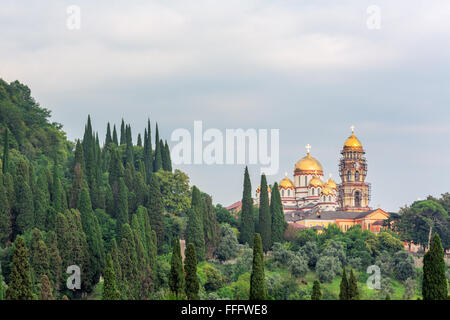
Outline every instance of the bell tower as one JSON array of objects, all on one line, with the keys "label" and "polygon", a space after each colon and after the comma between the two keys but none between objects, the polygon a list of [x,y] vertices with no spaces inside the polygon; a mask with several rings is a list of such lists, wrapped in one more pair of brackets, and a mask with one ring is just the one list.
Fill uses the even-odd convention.
[{"label": "bell tower", "polygon": [[339,167],[341,182],[338,188],[340,210],[354,212],[362,212],[370,210],[369,206],[370,196],[370,184],[365,182],[367,174],[367,162],[365,158],[365,152],[360,141],[358,139],[354,134],[354,126],[351,127],[352,133],[346,140],[342,149]]}]

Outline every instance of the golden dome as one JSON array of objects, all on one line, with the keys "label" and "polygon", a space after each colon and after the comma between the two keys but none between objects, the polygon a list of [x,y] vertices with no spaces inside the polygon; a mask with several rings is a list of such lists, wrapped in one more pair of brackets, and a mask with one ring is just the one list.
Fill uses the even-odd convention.
[{"label": "golden dome", "polygon": [[362,145],[360,141],[358,139],[354,134],[354,128],[352,125],[352,132],[351,136],[349,136],[346,140],[344,144],[344,148],[361,148],[362,150]]},{"label": "golden dome", "polygon": [[334,193],[332,189],[328,187],[326,187],[322,189],[322,194],[325,195],[333,195]]},{"label": "golden dome", "polygon": [[282,179],[279,185],[280,188],[285,188],[283,189],[290,188],[294,188],[294,184],[286,175],[285,178]]},{"label": "golden dome", "polygon": [[[261,185],[260,187],[259,185],[256,191],[258,193],[259,193],[261,189]],[[267,187],[268,193],[271,193],[271,188],[269,186]]]},{"label": "golden dome", "polygon": [[308,153],[307,156],[304,157],[298,161],[295,165],[295,171],[310,172],[314,173],[315,174],[323,174],[323,171],[322,166],[318,160],[313,157]]},{"label": "golden dome", "polygon": [[323,182],[322,181],[319,177],[315,176],[310,180],[309,185],[311,187],[321,187],[323,186]]},{"label": "golden dome", "polygon": [[326,182],[325,187],[331,189],[337,189],[337,186],[334,180],[330,177],[328,181]]}]

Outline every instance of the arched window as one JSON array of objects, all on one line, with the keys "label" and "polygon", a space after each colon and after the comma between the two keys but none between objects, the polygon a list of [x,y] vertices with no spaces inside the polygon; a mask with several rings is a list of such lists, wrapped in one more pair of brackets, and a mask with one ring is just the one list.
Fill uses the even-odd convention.
[{"label": "arched window", "polygon": [[315,190],[316,189],[312,188],[312,193],[313,197],[315,194]]},{"label": "arched window", "polygon": [[308,177],[306,175],[305,177],[305,186],[309,185],[308,184],[308,179],[307,181]]},{"label": "arched window", "polygon": [[349,171],[347,171],[347,181],[351,181],[351,172]]},{"label": "arched window", "polygon": [[359,191],[356,191],[354,195],[354,199],[355,207],[361,207],[361,195]]},{"label": "arched window", "polygon": [[331,202],[331,196],[329,196],[329,202]]},{"label": "arched window", "polygon": [[355,181],[360,181],[360,175],[359,171],[356,171],[355,174]]},{"label": "arched window", "polygon": [[282,190],[282,197],[284,197],[284,190]]}]

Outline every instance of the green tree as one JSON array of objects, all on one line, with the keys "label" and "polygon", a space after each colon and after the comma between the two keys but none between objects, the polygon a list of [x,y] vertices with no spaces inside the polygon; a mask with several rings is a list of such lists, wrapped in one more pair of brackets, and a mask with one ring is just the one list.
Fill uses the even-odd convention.
[{"label": "green tree", "polygon": [[52,287],[49,278],[46,276],[48,275],[43,274],[41,278],[40,287],[40,300],[54,300],[54,298],[52,292]]},{"label": "green tree", "polygon": [[224,261],[232,259],[236,257],[239,251],[239,246],[236,235],[235,231],[227,224],[223,224],[220,228],[221,228],[221,236],[219,244],[216,251],[217,258],[221,261]]},{"label": "green tree", "polygon": [[446,268],[444,258],[444,253],[439,236],[436,232],[432,238],[430,248],[423,258],[423,277],[422,294],[424,300],[443,300],[447,299],[448,292],[446,275],[445,274]]},{"label": "green tree", "polygon": [[350,274],[350,275],[348,283],[348,298],[351,300],[358,300],[360,299],[359,290],[358,288],[356,279],[352,268]]},{"label": "green tree", "polygon": [[193,186],[192,193],[191,207],[188,212],[188,218],[185,235],[186,243],[191,243],[195,245],[197,256],[197,260],[202,262],[205,258],[205,243],[204,239],[203,218],[203,211],[204,209],[199,189],[195,186]]},{"label": "green tree", "polygon": [[0,172],[0,244],[5,245],[11,236],[12,230],[11,218],[7,196],[7,194],[3,184],[3,176]]},{"label": "green tree", "polygon": [[32,285],[30,270],[30,266],[28,258],[28,251],[26,247],[25,242],[22,236],[18,236],[15,242],[15,246],[12,263],[10,278],[6,295],[7,300],[33,300]]},{"label": "green tree", "polygon": [[183,295],[185,288],[185,278],[183,270],[182,259],[179,239],[174,239],[173,244],[171,262],[171,267],[169,277],[169,287],[171,291],[175,294],[178,299]]},{"label": "green tree", "polygon": [[48,275],[52,283],[55,290],[59,290],[59,285],[61,282],[63,269],[62,271],[62,260],[58,248],[58,242],[56,233],[54,231],[50,231],[47,235],[46,240],[46,245],[48,249],[48,253],[49,273]]},{"label": "green tree", "polygon": [[9,172],[9,136],[8,131],[9,131],[8,127],[5,127],[4,132],[4,144],[3,151],[2,166],[2,170],[3,174]]},{"label": "green tree", "polygon": [[340,285],[339,299],[342,300],[350,300],[349,293],[349,287],[348,280],[346,275],[345,268],[343,268],[343,272]]},{"label": "green tree", "polygon": [[275,182],[272,190],[271,197],[270,209],[272,220],[271,225],[272,223],[272,241],[271,239],[272,244],[276,242],[282,242],[283,240],[285,229],[285,224],[286,226],[283,210],[279,188],[277,183]]},{"label": "green tree", "polygon": [[164,149],[166,156],[166,171],[172,172],[172,165],[170,151],[167,141],[167,139],[165,142]]},{"label": "green tree", "polygon": [[114,270],[113,261],[110,253],[109,255],[108,253],[106,261],[106,265],[104,273],[104,279],[103,292],[102,299],[105,300],[120,300],[120,293],[117,287],[116,282],[116,275]]},{"label": "green tree", "polygon": [[160,190],[160,186],[157,178],[154,174],[150,177],[149,192],[147,205],[152,228],[157,234],[157,242],[159,249],[163,243],[164,237],[164,230],[163,207],[162,198]]},{"label": "green tree", "polygon": [[270,209],[269,204],[268,190],[267,181],[264,173],[261,177],[260,201],[259,212],[259,232],[261,236],[262,241],[263,249],[266,253],[270,249],[272,245],[271,240],[272,242],[272,233],[271,226],[272,222]]},{"label": "green tree", "polygon": [[34,226],[34,209],[33,198],[31,189],[29,185],[21,175],[17,175],[15,183],[16,191],[15,189],[16,199],[16,219],[17,233],[24,233],[29,230]]},{"label": "green tree", "polygon": [[123,178],[120,178],[118,192],[114,202],[115,204],[115,209],[117,221],[117,234],[121,234],[122,229],[123,225],[128,223],[130,222],[129,218],[128,207],[128,189],[125,184]]},{"label": "green tree", "polygon": [[186,283],[185,292],[188,299],[191,300],[198,300],[199,298],[198,294],[200,286],[197,275],[197,261],[196,256],[195,247],[193,243],[189,243],[186,249],[185,268],[184,266],[186,277],[185,279]]},{"label": "green tree", "polygon": [[209,258],[211,258],[218,245],[220,238],[220,227],[217,221],[211,197],[208,195],[206,195],[204,201],[204,219],[203,223],[205,240],[206,256]]},{"label": "green tree", "polygon": [[118,140],[118,136],[115,124],[113,127],[113,136],[112,140],[115,145],[117,146],[119,145]]},{"label": "green tree", "polygon": [[322,298],[322,293],[320,287],[320,282],[317,280],[315,280],[313,284],[312,294],[311,296],[311,300],[321,300]]},{"label": "green tree", "polygon": [[265,281],[264,262],[264,253],[263,253],[261,236],[257,232],[254,236],[253,253],[253,260],[252,271],[250,281],[250,300],[265,300],[267,297],[267,289]]},{"label": "green tree", "polygon": [[158,172],[161,168],[162,169],[163,164],[162,161],[162,152],[160,142],[158,125],[156,122],[155,144],[155,152],[153,162],[153,170],[154,172]]},{"label": "green tree", "polygon": [[246,243],[251,246],[255,230],[255,227],[253,217],[253,202],[251,194],[251,184],[250,177],[248,172],[248,168],[246,165],[244,176],[244,180],[242,202],[242,207],[240,217],[240,242],[244,244]]}]

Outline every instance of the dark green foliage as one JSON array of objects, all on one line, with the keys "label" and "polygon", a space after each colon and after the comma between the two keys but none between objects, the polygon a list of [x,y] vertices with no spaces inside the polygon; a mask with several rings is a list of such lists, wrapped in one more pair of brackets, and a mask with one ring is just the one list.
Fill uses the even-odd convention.
[{"label": "dark green foliage", "polygon": [[58,249],[58,245],[56,233],[54,231],[50,231],[47,235],[46,240],[46,245],[48,250],[49,278],[53,284],[54,289],[57,290],[59,289],[59,285],[61,281],[62,277],[62,260]]},{"label": "dark green foliage", "polygon": [[3,149],[2,168],[2,173],[4,174],[8,172],[9,172],[9,136],[8,129],[7,126],[4,130],[4,145]]},{"label": "dark green foliage", "polygon": [[118,141],[118,137],[116,127],[114,124],[113,131],[113,136],[112,140],[115,145],[117,146],[119,145]]},{"label": "dark green foliage", "polygon": [[171,261],[171,265],[169,277],[169,288],[176,296],[178,298],[182,297],[185,287],[185,278],[183,270],[182,259],[179,239],[174,239],[173,244]]},{"label": "dark green foliage", "polygon": [[444,258],[444,253],[439,236],[436,232],[432,238],[430,248],[423,258],[423,277],[422,294],[424,300],[443,300],[447,299],[447,294],[448,286],[445,274],[446,268]]},{"label": "dark green foliage", "polygon": [[164,239],[164,229],[163,210],[163,206],[160,188],[158,181],[155,175],[152,175],[150,178],[149,190],[148,201],[147,205],[150,219],[150,223],[157,236],[157,241],[159,248],[162,244]]},{"label": "dark green foliage", "polygon": [[59,176],[57,163],[56,161],[54,162],[52,179],[51,196],[51,204],[56,213],[61,213],[63,210],[63,190]]},{"label": "dark green foliage", "polygon": [[203,224],[205,241],[206,257],[211,258],[218,245],[220,237],[220,227],[217,221],[214,209],[212,204],[212,200],[210,196],[206,196],[204,206],[204,219]]},{"label": "dark green foliage", "polygon": [[285,229],[286,224],[284,216],[280,193],[277,182],[273,186],[271,196],[270,209],[272,221],[271,234],[272,232],[272,241],[271,239],[272,244],[276,242],[282,242],[283,240]]},{"label": "dark green foliage", "polygon": [[250,281],[250,300],[263,300],[267,299],[267,289],[265,281],[264,262],[264,256],[261,237],[258,232],[254,236],[253,254],[253,258],[252,271]]},{"label": "dark green foliage", "polygon": [[28,251],[25,245],[25,242],[22,236],[17,236],[15,243],[15,248],[12,263],[12,268],[6,294],[6,298],[9,300],[33,300],[32,286],[30,264],[28,258]]},{"label": "dark green foliage", "polygon": [[322,298],[322,293],[320,287],[320,282],[317,280],[315,280],[313,284],[312,294],[311,296],[311,300],[321,300]]},{"label": "dark green foliage", "polygon": [[112,138],[111,133],[110,123],[108,121],[107,126],[107,130],[104,145],[105,143],[105,147],[106,146],[113,142]]},{"label": "dark green foliage", "polygon": [[360,299],[359,290],[357,285],[357,281],[354,274],[353,269],[351,269],[350,275],[348,283],[348,298],[351,300],[358,300]]},{"label": "dark green foliage", "polygon": [[272,244],[272,232],[271,228],[272,222],[270,209],[269,204],[268,190],[267,181],[264,173],[261,177],[260,203],[259,210],[259,232],[261,236],[262,241],[263,249],[266,253],[271,248]]},{"label": "dark green foliage", "polygon": [[242,208],[240,216],[240,242],[244,244],[246,243],[251,246],[252,244],[255,228],[253,216],[253,202],[251,194],[251,185],[250,178],[247,166],[245,169],[243,191],[242,204]]},{"label": "dark green foliage", "polygon": [[30,253],[30,263],[32,271],[32,278],[36,284],[40,281],[42,276],[49,273],[49,267],[50,269],[49,260],[49,254],[48,249],[46,245],[42,239],[42,235],[40,231],[35,228],[32,233]]},{"label": "dark green foliage", "polygon": [[189,243],[186,249],[185,256],[186,256],[185,261],[185,268],[184,266],[186,277],[185,279],[186,283],[185,292],[188,299],[191,300],[198,300],[199,298],[198,294],[200,286],[197,275],[197,265],[196,252],[194,244]]},{"label": "dark green foliage", "polygon": [[156,124],[155,143],[155,153],[153,161],[153,172],[157,172],[161,169],[163,168],[162,157],[162,152],[161,148],[159,135],[158,124]]},{"label": "dark green foliage", "polygon": [[128,190],[124,182],[124,178],[120,178],[118,192],[115,198],[114,204],[116,217],[117,221],[117,234],[121,234],[123,225],[129,223],[128,202]]},{"label": "dark green foliage", "polygon": [[15,183],[15,192],[16,198],[15,215],[16,233],[22,234],[31,229],[34,225],[34,209],[32,192],[30,187],[22,175],[17,175]]},{"label": "dark green foliage", "polygon": [[340,286],[339,300],[348,300],[350,299],[349,294],[349,287],[348,280],[346,275],[345,268],[343,268],[343,272],[341,281]]},{"label": "dark green foliage", "polygon": [[151,133],[151,129],[150,120],[148,120],[147,128],[144,133],[144,163],[146,174],[146,180],[148,184],[150,181],[150,177],[153,171],[153,155],[152,148]]},{"label": "dark green foliage", "polygon": [[138,265],[137,256],[134,237],[131,229],[129,224],[124,224],[122,230],[122,239],[121,237],[119,252],[120,250],[120,264],[122,272],[122,279],[125,283],[123,287],[124,287],[124,292],[123,292],[127,299],[133,299],[137,298],[138,292]]},{"label": "dark green foliage", "polygon": [[12,228],[10,212],[8,203],[7,194],[3,184],[3,174],[0,173],[0,243],[3,247],[10,238],[12,232]]},{"label": "dark green foliage", "polygon": [[121,122],[120,133],[120,145],[124,145],[126,142],[126,138],[125,125],[124,120],[123,118]]},{"label": "dark green foliage", "polygon": [[196,186],[193,186],[192,193],[191,207],[188,213],[188,218],[185,235],[186,243],[191,243],[195,245],[197,256],[197,260],[202,262],[205,258],[205,246],[203,224],[203,212],[204,208],[201,198],[200,192]]},{"label": "dark green foliage", "polygon": [[171,172],[172,172],[172,165],[170,151],[167,141],[166,139],[164,147],[166,162],[166,166],[165,170]]},{"label": "dark green foliage", "polygon": [[120,300],[120,293],[117,287],[116,280],[116,275],[114,270],[113,261],[111,255],[112,254],[108,254],[106,260],[106,265],[104,273],[104,279],[103,292],[102,299],[105,300]]},{"label": "dark green foliage", "polygon": [[45,275],[42,275],[40,285],[40,300],[54,300],[54,298],[52,294],[52,287],[49,279],[47,275],[43,274]]},{"label": "dark green foliage", "polygon": [[35,221],[35,225],[38,229],[42,230],[46,230],[47,221],[48,209],[50,205],[50,195],[48,190],[48,186],[47,179],[44,172],[42,170],[38,176],[34,194]]},{"label": "dark green foliage", "polygon": [[232,228],[227,224],[221,225],[221,235],[219,244],[216,251],[217,258],[221,261],[225,261],[236,257],[239,251],[238,240],[237,242],[236,234]]}]

